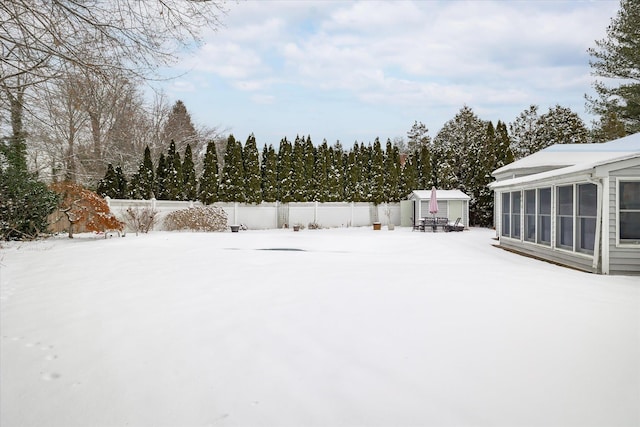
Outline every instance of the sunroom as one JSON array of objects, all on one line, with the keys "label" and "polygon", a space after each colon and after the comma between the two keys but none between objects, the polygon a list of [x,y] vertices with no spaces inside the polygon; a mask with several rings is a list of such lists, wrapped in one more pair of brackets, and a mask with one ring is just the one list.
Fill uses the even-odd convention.
[{"label": "sunroom", "polygon": [[[489,185],[495,192],[496,226],[500,246],[553,262],[587,271],[608,274],[640,274],[640,148],[636,152],[600,151],[599,160],[594,161],[594,156],[590,156],[590,161],[537,173],[499,180]],[[585,150],[591,149],[602,150],[605,144],[588,144],[581,148]],[[571,145],[565,153],[570,153],[577,148]],[[630,136],[635,138],[640,146],[640,134]],[[552,150],[562,150],[562,146],[553,146]]]}]

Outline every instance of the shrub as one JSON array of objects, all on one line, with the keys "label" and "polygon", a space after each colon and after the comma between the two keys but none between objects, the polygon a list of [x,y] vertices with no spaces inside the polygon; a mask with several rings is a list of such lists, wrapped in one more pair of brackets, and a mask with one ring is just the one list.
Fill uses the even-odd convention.
[{"label": "shrub", "polygon": [[36,238],[41,234],[47,232],[48,222],[48,215],[54,211],[58,202],[57,195],[48,189],[45,183],[37,181],[34,176],[11,167],[5,168],[0,163],[0,240],[27,240]]},{"label": "shrub", "polygon": [[139,232],[146,233],[153,229],[153,228],[157,222],[157,211],[151,208],[145,207],[146,208],[132,207],[130,206],[125,212],[125,222],[127,226],[138,234]]},{"label": "shrub", "polygon": [[308,225],[308,229],[311,230],[321,229],[322,227],[321,225],[316,222],[310,222]]},{"label": "shrub", "polygon": [[171,231],[180,230],[205,231],[209,232],[218,231],[225,231],[227,228],[227,214],[222,208],[209,206],[197,207],[180,210],[172,212],[165,218],[164,223],[166,229]]},{"label": "shrub", "polygon": [[60,198],[60,202],[58,208],[61,213],[65,215],[70,225],[68,230],[69,238],[73,238],[74,227],[81,226],[88,231],[99,232],[104,232],[112,230],[116,230],[120,231],[124,228],[124,224],[116,218],[110,210],[109,206],[105,200],[96,193],[74,183],[65,181],[51,184],[50,188],[58,194]]}]

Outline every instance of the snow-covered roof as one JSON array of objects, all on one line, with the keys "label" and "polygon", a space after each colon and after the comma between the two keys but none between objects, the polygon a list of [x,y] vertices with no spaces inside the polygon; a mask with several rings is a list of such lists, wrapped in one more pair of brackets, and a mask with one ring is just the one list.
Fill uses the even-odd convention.
[{"label": "snow-covered roof", "polygon": [[583,162],[578,164],[530,175],[523,176],[515,178],[498,181],[489,184],[489,188],[493,189],[510,186],[537,182],[559,177],[583,173],[601,166],[633,159],[640,159],[640,151],[633,153],[618,152],[617,155],[603,156],[599,161],[589,162]]},{"label": "snow-covered roof", "polygon": [[586,163],[594,163],[607,161],[627,154],[640,153],[640,133],[636,133],[619,139],[604,143],[584,144],[556,144],[504,166],[494,171],[492,175],[497,176],[520,171],[543,168],[547,170],[566,167]]},{"label": "snow-covered roof", "polygon": [[[436,190],[436,195],[437,199],[442,200],[468,200],[471,198],[463,192],[457,189],[453,190],[441,190]],[[431,199],[431,190],[413,190],[410,196],[411,198],[422,199]]]}]

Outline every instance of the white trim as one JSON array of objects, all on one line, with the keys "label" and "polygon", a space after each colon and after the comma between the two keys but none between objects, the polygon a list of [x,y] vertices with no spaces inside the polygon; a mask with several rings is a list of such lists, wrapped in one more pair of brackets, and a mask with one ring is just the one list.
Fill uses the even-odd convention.
[{"label": "white trim", "polygon": [[610,219],[610,177],[607,176],[602,178],[602,186],[603,190],[602,203],[602,220],[603,228],[601,240],[602,242],[602,274],[610,274],[610,225],[609,227]]},{"label": "white trim", "polygon": [[615,185],[616,185],[616,201],[615,205],[616,211],[616,248],[636,249],[640,249],[640,241],[631,243],[624,242],[620,243],[620,206],[619,208],[620,200],[620,182],[640,182],[640,177],[617,177]]}]

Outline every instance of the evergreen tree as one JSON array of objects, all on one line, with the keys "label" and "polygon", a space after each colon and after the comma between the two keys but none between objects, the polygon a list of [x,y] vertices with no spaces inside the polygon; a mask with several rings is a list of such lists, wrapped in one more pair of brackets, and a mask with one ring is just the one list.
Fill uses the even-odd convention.
[{"label": "evergreen tree", "polygon": [[538,151],[543,147],[544,142],[537,139],[539,135],[538,127],[540,118],[538,112],[538,105],[531,105],[528,109],[522,112],[509,126],[512,143],[512,149],[515,160],[525,157]]},{"label": "evergreen tree", "polygon": [[148,145],[146,145],[144,153],[143,162],[139,169],[140,181],[140,194],[142,198],[146,199],[150,199],[155,196],[153,195],[154,188],[155,176],[153,168],[153,163],[151,157],[151,153]]},{"label": "evergreen tree", "polygon": [[602,81],[596,81],[594,85],[598,98],[588,98],[588,106],[590,111],[600,116],[601,123],[605,123],[614,116],[623,123],[627,134],[640,132],[640,3],[636,0],[621,0],[619,11],[608,26],[606,38],[595,42],[597,47],[588,50],[593,59],[590,63],[594,75],[604,78],[609,82],[615,81],[620,82],[617,86],[609,86]]},{"label": "evergreen tree", "polygon": [[541,148],[556,144],[579,144],[588,142],[588,131],[582,119],[574,112],[569,108],[556,105],[540,117],[538,125],[538,134],[536,139],[543,142]]},{"label": "evergreen tree", "polygon": [[120,165],[115,168],[116,186],[116,193],[115,198],[122,199],[127,198],[128,194],[128,183],[121,166]]},{"label": "evergreen tree", "polygon": [[277,157],[273,147],[270,143],[269,146],[265,145],[263,149],[261,169],[261,185],[263,198],[265,202],[274,202],[278,199],[277,162]]},{"label": "evergreen tree", "polygon": [[292,193],[293,201],[298,202],[305,201],[307,183],[306,180],[306,168],[304,156],[304,140],[297,135],[293,145],[292,156]]},{"label": "evergreen tree", "polygon": [[387,201],[387,198],[385,194],[385,179],[384,156],[379,138],[376,138],[371,149],[370,172],[369,174],[370,178],[370,195],[369,202],[370,201],[377,205]]},{"label": "evergreen tree", "polygon": [[415,151],[408,154],[405,160],[404,166],[402,167],[400,177],[400,185],[401,189],[400,192],[403,197],[407,196],[414,190],[420,188],[418,178],[418,158]]},{"label": "evergreen tree", "polygon": [[240,143],[236,140],[232,134],[228,138],[226,147],[219,191],[219,196],[221,201],[230,202],[246,202],[244,179],[244,168],[242,158],[242,148]]},{"label": "evergreen tree", "polygon": [[327,201],[345,201],[344,169],[344,160],[345,154],[341,145],[338,141],[333,147],[329,147],[329,155],[327,175]]},{"label": "evergreen tree", "polygon": [[472,206],[477,203],[477,188],[475,183],[479,181],[478,177],[484,174],[484,169],[481,163],[481,157],[477,153],[483,153],[486,146],[487,128],[487,123],[479,119],[471,109],[465,105],[455,117],[444,125],[434,140],[434,149],[438,155],[437,172],[440,188],[457,188],[468,194],[471,198],[470,205],[470,212]]},{"label": "evergreen tree", "polygon": [[412,127],[407,133],[408,142],[407,143],[407,147],[409,152],[420,150],[424,146],[429,146],[431,143],[431,139],[428,133],[428,128],[421,122],[414,121]]},{"label": "evergreen tree", "polygon": [[420,189],[430,189],[434,186],[437,186],[437,181],[434,177],[434,169],[432,165],[433,160],[431,156],[431,148],[427,145],[423,145],[417,152],[417,184]]},{"label": "evergreen tree", "polygon": [[185,151],[184,158],[181,168],[183,177],[183,190],[184,200],[193,201],[197,200],[198,193],[197,190],[197,181],[191,146],[190,144],[187,144]]},{"label": "evergreen tree", "polygon": [[184,189],[183,188],[184,181],[182,171],[182,164],[179,153],[176,150],[175,142],[172,140],[170,144],[168,152],[165,161],[166,174],[165,179],[165,185],[166,197],[170,200],[183,200]]},{"label": "evergreen tree", "polygon": [[396,202],[400,200],[400,196],[399,192],[400,186],[400,179],[399,181],[400,169],[399,152],[398,148],[393,145],[390,139],[388,139],[386,145],[384,156],[384,171],[383,175],[384,181],[384,202]]},{"label": "evergreen tree", "polygon": [[102,197],[118,198],[117,195],[119,191],[119,187],[118,178],[115,171],[113,164],[109,163],[104,177],[99,181],[96,193]]},{"label": "evergreen tree", "polygon": [[261,203],[263,199],[261,185],[261,174],[259,158],[257,147],[254,135],[252,133],[246,141],[243,152],[244,178],[245,187],[244,192],[246,196],[246,202],[249,203],[257,204]]},{"label": "evergreen tree", "polygon": [[161,136],[164,146],[172,141],[177,146],[176,150],[181,151],[186,148],[187,144],[195,146],[197,150],[199,146],[199,137],[185,104],[181,100],[177,100],[173,106],[164,125]]},{"label": "evergreen tree", "polygon": [[0,240],[23,240],[36,238],[42,233],[47,233],[48,217],[56,208],[58,201],[57,195],[48,189],[44,183],[38,181],[35,176],[27,171],[26,160],[26,146],[20,136],[9,140],[0,140]]},{"label": "evergreen tree", "polygon": [[626,136],[625,124],[619,119],[617,113],[613,111],[609,112],[604,112],[602,116],[598,120],[593,123],[589,139],[593,142],[606,142]]},{"label": "evergreen tree", "polygon": [[201,177],[200,177],[198,198],[202,203],[207,205],[216,202],[218,199],[218,191],[219,181],[216,145],[214,141],[210,140],[207,145],[203,165],[203,169]]},{"label": "evergreen tree", "polygon": [[312,175],[312,184],[313,192],[308,199],[309,200],[321,202],[325,202],[329,201],[328,177],[328,173],[330,157],[329,148],[325,139],[322,144],[316,149],[314,168]]},{"label": "evergreen tree", "polygon": [[358,158],[358,144],[356,143],[352,149],[346,154],[345,171],[345,200],[351,202],[358,201],[358,186],[361,174],[360,167],[356,159]]},{"label": "evergreen tree", "polygon": [[494,170],[501,167],[511,163],[514,161],[514,155],[511,146],[511,139],[509,136],[506,124],[502,121],[498,121],[496,128],[496,145],[497,149],[495,169]]},{"label": "evergreen tree", "polygon": [[[316,185],[319,182],[323,182],[326,187],[326,178],[320,177],[319,176],[317,181],[314,176],[316,165],[316,161],[317,151],[312,142],[310,136],[307,136],[306,140],[303,139],[302,143],[303,147],[303,170],[302,189],[303,201],[307,201],[316,200],[320,193],[326,192],[326,188],[317,188]],[[320,162],[326,162],[325,158]]]},{"label": "evergreen tree", "polygon": [[479,160],[475,174],[475,178],[467,190],[475,196],[470,201],[469,211],[470,213],[470,223],[474,225],[486,227],[493,225],[493,215],[494,201],[493,192],[489,189],[488,184],[492,181],[491,172],[497,168],[498,160],[500,156],[500,142],[492,122],[488,121],[486,128],[486,136]]},{"label": "evergreen tree", "polygon": [[169,199],[166,187],[167,176],[166,159],[162,152],[159,157],[158,162],[156,169],[155,180],[155,195],[158,200],[165,200]]},{"label": "evergreen tree", "polygon": [[277,175],[278,187],[278,198],[281,202],[286,203],[293,201],[293,181],[292,177],[293,173],[292,164],[292,160],[293,148],[290,142],[285,138],[281,140],[278,153]]}]

